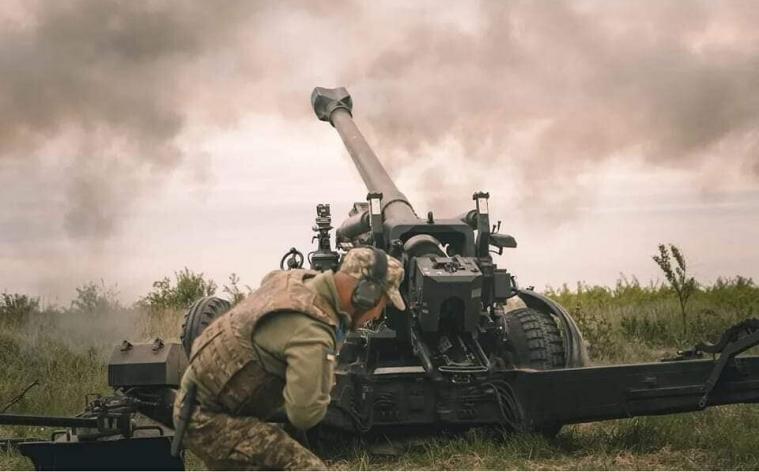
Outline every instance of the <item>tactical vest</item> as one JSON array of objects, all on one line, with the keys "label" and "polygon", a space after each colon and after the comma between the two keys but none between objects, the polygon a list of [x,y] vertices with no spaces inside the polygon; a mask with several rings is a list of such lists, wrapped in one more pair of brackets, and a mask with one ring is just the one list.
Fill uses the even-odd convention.
[{"label": "tactical vest", "polygon": [[265,418],[282,405],[282,390],[285,384],[284,379],[266,372],[259,361],[253,341],[253,335],[257,324],[264,318],[278,312],[297,311],[335,328],[339,325],[339,315],[326,299],[304,285],[304,281],[315,276],[320,272],[303,270],[273,271],[265,277],[259,289],[209,325],[194,342],[189,368],[193,369],[194,379],[204,394],[198,398],[199,402],[209,409],[223,411],[235,415],[247,415]]}]

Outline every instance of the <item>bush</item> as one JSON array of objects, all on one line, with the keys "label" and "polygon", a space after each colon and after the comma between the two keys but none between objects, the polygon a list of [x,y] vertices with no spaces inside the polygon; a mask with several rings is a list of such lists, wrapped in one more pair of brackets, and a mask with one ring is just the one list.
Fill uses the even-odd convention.
[{"label": "bush", "polygon": [[108,314],[123,308],[118,300],[118,293],[115,287],[107,287],[102,279],[99,284],[92,282],[86,284],[80,287],[76,288],[77,296],[72,301],[69,311],[90,314]]},{"label": "bush", "polygon": [[615,347],[613,336],[613,328],[611,323],[608,318],[598,313],[586,311],[579,302],[570,312],[582,333],[585,340],[588,344],[588,352],[591,357],[606,357],[610,356],[614,353]]},{"label": "bush", "polygon": [[620,320],[620,325],[623,337],[654,346],[661,345],[676,345],[678,339],[671,337],[666,320],[647,315],[641,316],[623,316]]},{"label": "bush", "polygon": [[751,278],[747,278],[739,275],[735,277],[718,277],[714,285],[710,287],[705,287],[704,291],[714,302],[717,306],[726,311],[735,312],[739,317],[744,318],[755,316],[759,316],[759,289]]},{"label": "bush", "polygon": [[[629,278],[621,275],[614,287],[591,286],[580,282],[574,290],[565,285],[558,289],[547,289],[546,294],[570,310],[589,344],[589,352],[594,359],[634,361],[647,352],[654,355],[657,351],[690,348],[699,342],[718,339],[724,330],[734,324],[747,318],[759,316],[759,287],[749,278],[740,276],[725,278],[720,276],[712,286],[695,283],[688,295],[687,308],[687,330],[683,330],[682,303],[670,283],[641,285],[635,277]],[[679,265],[676,258],[670,264],[673,275],[678,277],[671,264]],[[689,279],[683,271],[681,279]],[[679,259],[685,260],[679,252]]]},{"label": "bush", "polygon": [[184,309],[188,307],[197,299],[204,296],[212,295],[216,292],[217,286],[214,281],[205,279],[203,273],[196,273],[191,271],[186,267],[181,271],[175,273],[175,279],[173,283],[168,276],[153,283],[154,290],[138,302],[141,305],[154,312],[170,309]]},{"label": "bush", "polygon": [[0,321],[4,321],[13,324],[20,324],[26,321],[26,320],[31,313],[39,311],[39,298],[30,297],[26,295],[15,293],[11,294],[4,292],[0,295]]}]

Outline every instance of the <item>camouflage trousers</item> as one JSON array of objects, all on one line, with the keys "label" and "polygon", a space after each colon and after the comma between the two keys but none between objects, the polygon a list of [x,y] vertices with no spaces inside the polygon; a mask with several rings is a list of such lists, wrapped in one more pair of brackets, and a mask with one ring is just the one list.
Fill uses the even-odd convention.
[{"label": "camouflage trousers", "polygon": [[183,442],[185,446],[202,459],[210,470],[326,470],[326,465],[315,455],[278,427],[254,417],[237,417],[222,413],[212,412],[197,405],[189,423]]}]

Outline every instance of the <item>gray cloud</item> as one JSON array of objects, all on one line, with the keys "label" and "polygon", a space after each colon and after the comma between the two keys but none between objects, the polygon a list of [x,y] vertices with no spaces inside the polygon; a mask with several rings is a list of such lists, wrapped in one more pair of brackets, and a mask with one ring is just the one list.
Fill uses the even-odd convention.
[{"label": "gray cloud", "polygon": [[[515,208],[570,214],[592,197],[595,184],[582,175],[614,158],[640,158],[652,165],[699,171],[701,164],[722,161],[719,167],[741,170],[756,181],[759,174],[759,29],[759,9],[752,1],[572,2],[328,2],[324,1],[114,2],[76,0],[69,2],[20,2],[0,15],[0,189],[7,201],[23,195],[16,214],[2,219],[17,224],[34,217],[26,232],[47,231],[49,239],[72,239],[97,249],[159,190],[167,175],[193,164],[187,155],[195,146],[184,134],[190,127],[215,131],[232,127],[247,113],[286,118],[295,133],[315,121],[307,102],[311,87],[346,85],[354,95],[357,119],[387,166],[396,177],[411,165],[423,164],[417,191],[431,208],[442,214],[461,209],[450,203],[483,186],[483,176],[510,188]],[[440,154],[455,144],[464,156],[463,164],[447,164]],[[706,174],[698,178],[725,187],[718,177]],[[198,181],[208,181],[211,171],[204,167]],[[21,239],[25,229],[13,228],[14,238]],[[119,263],[112,253],[108,264]]]},{"label": "gray cloud", "polygon": [[577,188],[576,176],[585,169],[617,155],[639,156],[656,165],[690,168],[707,159],[722,159],[728,167],[747,163],[755,169],[759,153],[759,97],[753,90],[759,82],[759,10],[753,2],[692,2],[685,8],[681,2],[484,2],[479,5],[479,25],[474,31],[458,31],[446,24],[414,19],[400,22],[403,33],[397,41],[377,48],[377,54],[357,60],[372,80],[371,95],[380,98],[362,109],[382,144],[385,157],[413,155],[453,137],[473,163],[496,167],[509,160],[519,163],[517,179],[534,205],[545,206],[553,194],[539,190],[547,185],[562,192],[570,204],[578,195],[566,186]]},{"label": "gray cloud", "polygon": [[[338,7],[324,2],[105,2],[82,0],[61,4],[39,3],[27,8],[28,22],[0,33],[0,97],[0,157],[30,155],[50,139],[64,134],[73,137],[65,226],[71,236],[106,236],[116,230],[114,206],[127,208],[155,176],[169,171],[182,159],[174,140],[192,118],[225,126],[243,112],[281,113],[290,118],[310,119],[305,98],[311,86],[335,80],[355,88],[360,115],[390,166],[401,165],[403,156],[419,154],[452,138],[473,162],[496,167],[509,160],[518,163],[514,176],[537,206],[547,202],[539,188],[576,186],[575,173],[617,154],[634,153],[658,165],[685,166],[716,155],[757,171],[759,98],[754,89],[759,80],[759,13],[753,2],[691,2],[686,9],[680,2],[483,2],[464,5],[432,3],[418,5],[345,3]],[[576,198],[572,191],[565,192],[567,202]]]},{"label": "gray cloud", "polygon": [[148,186],[147,176],[166,172],[178,164],[182,157],[173,141],[186,123],[193,91],[204,76],[195,67],[197,61],[227,47],[237,27],[248,19],[253,9],[248,2],[223,1],[214,3],[116,2],[79,0],[72,2],[40,2],[18,7],[26,14],[0,33],[0,70],[4,79],[0,83],[0,158],[31,159],[52,141],[63,138],[65,147],[44,152],[69,163],[63,179],[67,182],[68,205],[64,217],[64,227],[71,237],[107,237],[117,229],[117,218]]}]

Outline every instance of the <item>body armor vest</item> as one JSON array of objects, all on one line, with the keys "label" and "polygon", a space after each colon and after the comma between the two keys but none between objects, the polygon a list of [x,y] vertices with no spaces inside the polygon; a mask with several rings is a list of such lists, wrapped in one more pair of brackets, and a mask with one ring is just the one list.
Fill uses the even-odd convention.
[{"label": "body armor vest", "polygon": [[194,342],[189,366],[193,371],[195,383],[200,385],[198,401],[207,408],[237,415],[248,415],[265,418],[282,405],[282,390],[285,384],[284,379],[266,372],[259,361],[253,337],[256,326],[262,319],[277,312],[299,312],[335,328],[340,324],[339,316],[329,302],[304,284],[304,280],[314,277],[320,272],[303,270],[273,271],[265,277],[260,288],[209,325]]}]

